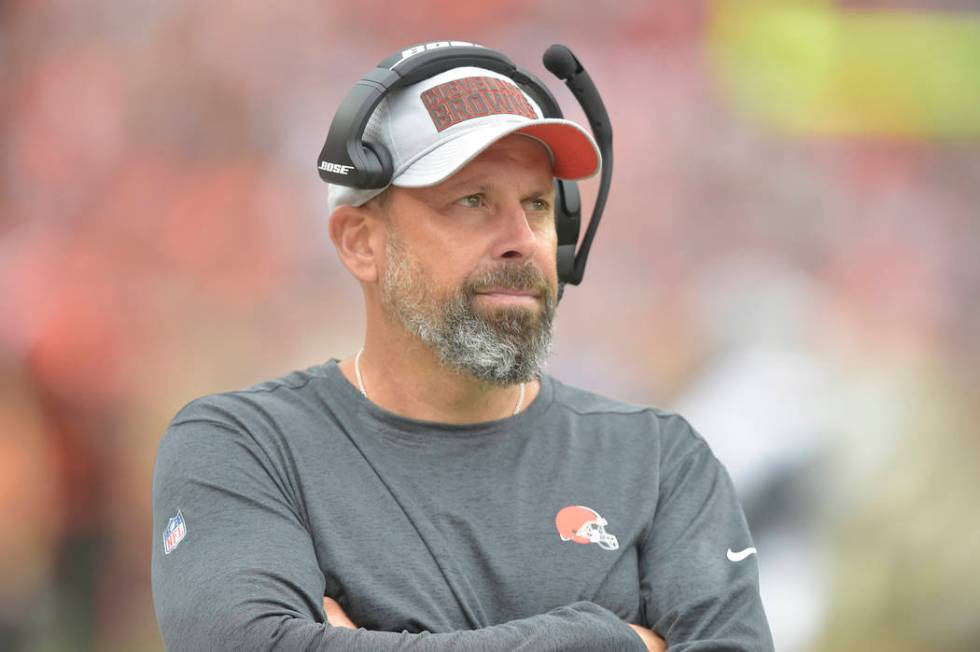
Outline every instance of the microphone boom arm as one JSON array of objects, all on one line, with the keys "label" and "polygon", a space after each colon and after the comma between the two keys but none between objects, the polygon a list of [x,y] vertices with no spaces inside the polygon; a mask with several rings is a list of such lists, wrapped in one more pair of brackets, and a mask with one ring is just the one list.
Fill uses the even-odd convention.
[{"label": "microphone boom arm", "polygon": [[543,62],[546,68],[565,82],[582,107],[595,137],[602,159],[602,166],[600,184],[592,214],[584,237],[578,252],[575,256],[573,270],[567,282],[577,286],[581,282],[591,246],[607,200],[613,167],[612,136],[611,124],[604,104],[594,83],[587,72],[568,47],[560,44],[554,44],[543,54]]}]

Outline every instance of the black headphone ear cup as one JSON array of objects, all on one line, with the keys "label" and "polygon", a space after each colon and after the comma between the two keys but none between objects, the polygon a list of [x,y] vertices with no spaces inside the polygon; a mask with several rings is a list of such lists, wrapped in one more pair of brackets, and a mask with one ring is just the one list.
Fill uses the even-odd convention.
[{"label": "black headphone ear cup", "polygon": [[384,187],[390,184],[394,172],[393,160],[391,154],[387,148],[382,145],[377,143],[363,142],[364,149],[371,154],[373,159],[370,170],[366,173],[368,184],[364,187]]},{"label": "black headphone ear cup", "polygon": [[555,179],[555,215],[556,227],[559,244],[565,244],[576,245],[579,237],[581,224],[581,198],[576,182]]},{"label": "black headphone ear cup", "polygon": [[581,225],[581,200],[576,182],[555,180],[555,222],[557,238],[557,267],[558,277],[560,281],[566,282],[574,278],[574,272],[577,243]]}]

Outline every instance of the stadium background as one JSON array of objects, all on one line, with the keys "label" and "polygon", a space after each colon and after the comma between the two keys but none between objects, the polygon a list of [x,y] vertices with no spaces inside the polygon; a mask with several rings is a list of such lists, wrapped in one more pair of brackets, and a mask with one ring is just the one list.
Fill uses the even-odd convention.
[{"label": "stadium background", "polygon": [[150,523],[150,480],[157,443],[170,416],[194,396],[238,387],[357,350],[362,323],[359,289],[338,263],[326,233],[325,190],[313,166],[333,111],[345,90],[377,61],[408,43],[453,38],[499,48],[546,80],[572,117],[582,118],[570,95],[539,63],[552,41],[570,45],[595,78],[612,116],[616,149],[615,185],[582,287],[570,288],[560,309],[551,374],[602,393],[683,412],[731,470],[757,538],[763,593],[779,650],[980,650],[980,519],[976,519],[980,358],[980,1],[717,0],[590,2],[338,2],[89,2],[12,0],[0,4],[0,506],[0,648],[14,650],[159,650],[148,578],[150,547],[160,540]]}]

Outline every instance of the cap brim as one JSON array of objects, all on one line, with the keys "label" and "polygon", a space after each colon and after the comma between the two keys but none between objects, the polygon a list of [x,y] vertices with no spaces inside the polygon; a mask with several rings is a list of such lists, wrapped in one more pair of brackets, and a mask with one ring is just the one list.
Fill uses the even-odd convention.
[{"label": "cap brim", "polygon": [[422,187],[434,185],[448,178],[498,140],[513,133],[521,133],[539,140],[550,150],[554,175],[560,179],[577,180],[589,178],[599,171],[601,164],[601,156],[597,146],[591,135],[574,122],[560,119],[541,119],[537,120],[516,120],[498,121],[469,130],[450,140],[441,142],[438,146],[410,162],[405,169],[396,172],[391,184],[402,187]]}]

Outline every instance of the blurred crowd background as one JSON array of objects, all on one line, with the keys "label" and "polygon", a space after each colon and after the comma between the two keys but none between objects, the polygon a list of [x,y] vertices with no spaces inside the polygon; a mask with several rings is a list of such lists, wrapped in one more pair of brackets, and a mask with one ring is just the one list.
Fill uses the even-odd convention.
[{"label": "blurred crowd background", "polygon": [[[980,0],[823,0],[421,1],[169,2],[9,0],[0,3],[0,598],[0,650],[160,650],[149,585],[150,547],[160,542],[150,523],[150,484],[157,443],[171,415],[197,395],[237,388],[358,350],[363,325],[360,289],[340,265],[328,238],[325,193],[314,164],[333,113],[346,90],[384,56],[415,42],[458,38],[498,48],[548,82],[570,117],[583,119],[571,95],[539,62],[553,41],[571,46],[603,92],[615,132],[614,186],[583,285],[568,289],[559,311],[551,374],[591,390],[683,413],[702,432],[734,477],[756,538],[764,599],[779,651],[974,651],[980,648],[980,427]],[[596,182],[582,184],[589,209]]]}]

